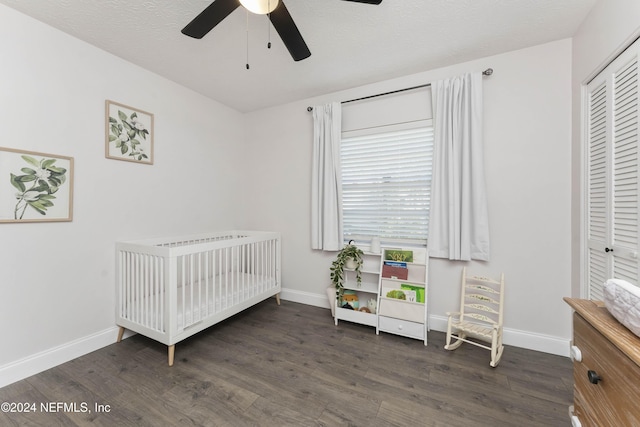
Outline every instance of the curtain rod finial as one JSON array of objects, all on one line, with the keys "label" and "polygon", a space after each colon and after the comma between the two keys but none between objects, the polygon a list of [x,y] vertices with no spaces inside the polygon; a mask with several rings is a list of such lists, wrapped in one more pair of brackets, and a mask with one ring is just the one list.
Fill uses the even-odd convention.
[{"label": "curtain rod finial", "polygon": [[482,72],[484,73],[481,74],[488,76],[492,75],[493,73],[493,69],[491,68],[489,68]]},{"label": "curtain rod finial", "polygon": [[307,111],[309,112],[313,111],[313,107],[309,107],[311,106],[307,107]]}]

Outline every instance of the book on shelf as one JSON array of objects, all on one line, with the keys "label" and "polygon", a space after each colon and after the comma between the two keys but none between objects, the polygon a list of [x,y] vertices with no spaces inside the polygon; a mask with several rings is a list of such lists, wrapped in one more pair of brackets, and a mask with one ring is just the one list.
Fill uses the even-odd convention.
[{"label": "book on shelf", "polygon": [[413,292],[415,296],[415,299],[411,300],[420,303],[424,303],[425,301],[425,288],[420,286],[416,286],[408,284],[402,284],[401,283],[400,288],[405,291],[405,295],[408,292]]},{"label": "book on shelf", "polygon": [[407,280],[408,276],[408,270],[406,262],[384,261],[382,269],[382,278],[392,278],[402,280]]},{"label": "book on shelf", "polygon": [[[416,286],[415,289],[401,288],[403,289],[393,288],[389,288],[383,287],[382,294],[386,298],[402,300],[403,301],[412,302],[416,303],[423,302],[418,300],[419,296],[419,290]],[[424,298],[424,289],[422,289],[422,298]]]},{"label": "book on shelf", "polygon": [[407,264],[406,262],[392,261],[384,261],[384,265],[388,265],[396,267],[407,268]]},{"label": "book on shelf", "polygon": [[384,252],[384,256],[385,254],[384,260],[387,261],[410,262],[413,262],[413,251],[409,250],[389,249]]},{"label": "book on shelf", "polygon": [[396,288],[383,288],[383,295],[387,298],[403,300],[406,300],[406,295],[404,291]]}]

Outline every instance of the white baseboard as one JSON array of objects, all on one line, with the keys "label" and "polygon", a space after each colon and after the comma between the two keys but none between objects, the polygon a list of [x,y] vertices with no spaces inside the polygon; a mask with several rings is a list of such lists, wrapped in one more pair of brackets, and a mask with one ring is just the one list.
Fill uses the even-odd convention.
[{"label": "white baseboard", "polygon": [[[99,349],[116,342],[117,338],[118,327],[114,326],[99,332],[24,358],[0,367],[0,388]],[[569,357],[570,340],[562,338],[505,328],[504,333],[504,344],[562,356]],[[280,295],[282,300],[295,302],[330,309],[329,301],[326,294],[318,294],[282,288]],[[447,327],[447,317],[431,315],[429,319],[431,329],[444,332]],[[124,339],[134,334],[129,331],[125,331]]]},{"label": "white baseboard", "polygon": [[281,299],[313,306],[320,307],[328,309],[330,308],[329,302],[326,294],[318,294],[294,290],[290,289],[282,288],[280,294]]},{"label": "white baseboard", "polygon": [[[119,328],[115,326],[89,336],[78,339],[7,364],[0,367],[0,388],[56,366],[114,343],[117,341],[117,335]],[[123,338],[127,338],[133,334],[129,331],[125,331]]]},{"label": "white baseboard", "polygon": [[[569,357],[570,339],[540,334],[514,329],[504,328],[503,335],[504,344],[527,349],[556,355]],[[320,295],[283,288],[281,292],[281,299],[305,304],[330,309],[329,302],[326,295]],[[442,332],[446,332],[447,328],[447,316],[429,315],[429,327],[433,330]]]},{"label": "white baseboard", "polygon": [[[570,343],[570,339],[563,338],[514,329],[503,328],[503,344],[556,355],[569,357]],[[430,324],[430,328],[437,331],[446,332],[448,320],[446,316],[439,316],[431,315],[429,318]]]}]

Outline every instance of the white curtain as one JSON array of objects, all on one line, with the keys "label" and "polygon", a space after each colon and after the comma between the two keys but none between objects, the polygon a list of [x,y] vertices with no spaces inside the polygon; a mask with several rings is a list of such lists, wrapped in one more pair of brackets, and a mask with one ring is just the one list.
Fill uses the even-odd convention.
[{"label": "white curtain", "polygon": [[490,250],[488,219],[483,160],[483,125],[482,73],[477,72],[431,83],[434,120],[434,156],[428,242],[430,256],[455,260],[489,260]]},{"label": "white curtain", "polygon": [[313,145],[312,186],[312,211],[311,215],[312,227],[312,249],[318,249],[333,251],[342,249],[343,245],[342,197],[341,182],[340,155],[341,123],[341,105],[338,101],[330,104],[313,107],[314,132]]}]

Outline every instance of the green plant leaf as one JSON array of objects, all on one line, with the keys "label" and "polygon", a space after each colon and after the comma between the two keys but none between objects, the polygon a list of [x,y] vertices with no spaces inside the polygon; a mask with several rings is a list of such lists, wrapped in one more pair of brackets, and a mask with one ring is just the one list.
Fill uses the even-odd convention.
[{"label": "green plant leaf", "polygon": [[112,133],[117,137],[118,137],[120,133],[120,129],[116,125],[112,125],[110,129],[111,129],[111,133]]},{"label": "green plant leaf", "polygon": [[109,137],[109,142],[113,142],[114,140],[119,139],[115,136],[110,134]]},{"label": "green plant leaf", "polygon": [[36,173],[36,171],[32,169],[28,168],[21,168],[21,171],[26,174],[31,175],[35,175]]},{"label": "green plant leaf", "polygon": [[60,175],[64,175],[67,171],[66,169],[61,167],[52,166],[47,169],[53,173],[51,174]]},{"label": "green plant leaf", "polygon": [[17,180],[17,176],[12,173],[10,175],[10,181],[13,186],[21,192],[23,193],[26,191],[26,187],[25,186],[21,181]]},{"label": "green plant leaf", "polygon": [[109,117],[109,123],[115,124],[116,122],[117,124],[117,120],[114,118],[110,116]]},{"label": "green plant leaf", "polygon": [[35,209],[36,211],[42,215],[46,215],[46,208],[41,206],[37,201],[32,201],[34,202],[28,202],[28,205]]},{"label": "green plant leaf", "polygon": [[42,196],[39,200],[40,205],[44,208],[42,209],[48,208],[46,207],[51,207],[54,205],[50,200],[44,199]]},{"label": "green plant leaf", "polygon": [[121,149],[121,154],[125,154],[129,151],[129,147],[125,144],[124,144],[120,147]]},{"label": "green plant leaf", "polygon": [[34,175],[23,175],[19,176],[16,176],[16,180],[22,182],[31,182],[36,180],[38,178]]},{"label": "green plant leaf", "polygon": [[123,111],[119,110],[118,110],[118,115],[121,121],[125,123],[128,118],[127,116]]},{"label": "green plant leaf", "polygon": [[135,112],[133,112],[130,117],[131,119],[136,118],[137,118],[137,113]]},{"label": "green plant leaf", "polygon": [[41,169],[47,169],[51,166],[56,162],[56,159],[42,159],[41,163],[42,163],[41,167],[43,168]]},{"label": "green plant leaf", "polygon": [[21,157],[28,163],[34,166],[39,168],[40,167],[40,163],[34,158],[30,156],[26,155],[22,155]]}]

